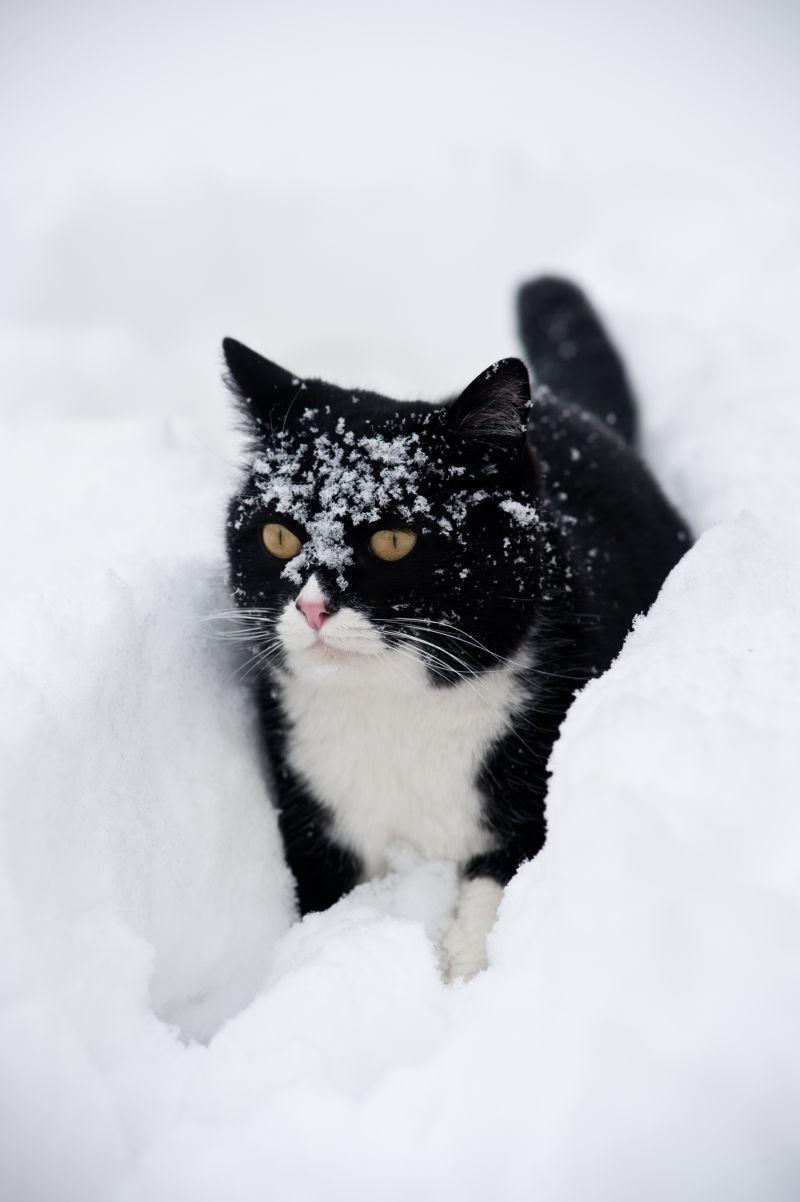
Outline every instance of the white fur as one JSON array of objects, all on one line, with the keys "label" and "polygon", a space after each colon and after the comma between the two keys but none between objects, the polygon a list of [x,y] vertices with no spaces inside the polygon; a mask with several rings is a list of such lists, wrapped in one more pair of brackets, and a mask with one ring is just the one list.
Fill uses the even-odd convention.
[{"label": "white fur", "polygon": [[[291,764],[333,814],[336,836],[363,858],[368,876],[384,871],[387,849],[396,842],[409,845],[426,857],[464,861],[491,848],[491,838],[480,822],[480,799],[474,781],[487,749],[505,730],[520,693],[511,667],[492,670],[448,688],[432,687],[418,653],[405,649],[387,649],[368,619],[348,608],[335,613],[316,635],[293,605],[287,606],[277,626],[289,654],[289,669],[283,676],[284,697],[291,726],[287,753]],[[313,577],[300,594],[320,596]]]},{"label": "white fur", "polygon": [[450,980],[460,977],[468,979],[487,966],[487,938],[494,924],[503,892],[501,885],[487,877],[464,881],[461,885],[455,915],[442,940],[446,976]]}]

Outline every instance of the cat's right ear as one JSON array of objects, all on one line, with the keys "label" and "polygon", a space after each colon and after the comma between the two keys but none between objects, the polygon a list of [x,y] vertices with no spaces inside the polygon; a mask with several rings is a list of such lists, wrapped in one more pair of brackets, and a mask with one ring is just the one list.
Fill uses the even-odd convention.
[{"label": "cat's right ear", "polygon": [[460,396],[448,406],[448,419],[452,428],[463,437],[502,449],[514,449],[521,445],[524,436],[531,399],[530,383],[527,369],[522,361],[516,358],[507,358],[497,362],[476,377]]},{"label": "cat's right ear", "polygon": [[303,383],[299,378],[263,357],[235,339],[225,337],[222,344],[227,369],[225,382],[246,422],[260,432],[282,427],[293,402],[297,397]]},{"label": "cat's right ear", "polygon": [[447,407],[447,418],[452,428],[463,437],[493,449],[496,456],[514,471],[522,470],[531,488],[540,489],[543,477],[541,465],[528,434],[532,404],[530,380],[527,367],[519,358],[506,358],[495,363],[473,380],[464,392]]}]

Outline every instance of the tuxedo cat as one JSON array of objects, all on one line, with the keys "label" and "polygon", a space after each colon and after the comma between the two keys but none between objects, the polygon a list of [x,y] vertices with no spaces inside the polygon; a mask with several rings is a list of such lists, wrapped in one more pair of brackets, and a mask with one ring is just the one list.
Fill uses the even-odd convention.
[{"label": "tuxedo cat", "polygon": [[227,528],[231,588],[252,649],[266,759],[301,913],[327,908],[361,880],[382,872],[391,845],[408,844],[426,857],[451,859],[459,865],[459,898],[442,946],[448,976],[470,976],[485,964],[486,942],[505,883],[544,844],[548,758],[574,692],[612,663],[636,615],[651,606],[665,577],[687,548],[690,535],[635,451],[636,411],[624,369],[591,307],[578,289],[563,280],[541,279],[525,285],[518,297],[520,331],[532,373],[514,357],[493,363],[456,398],[440,403],[398,402],[372,392],[296,377],[230,338],[223,343],[228,375],[249,439],[245,478],[230,504]]}]

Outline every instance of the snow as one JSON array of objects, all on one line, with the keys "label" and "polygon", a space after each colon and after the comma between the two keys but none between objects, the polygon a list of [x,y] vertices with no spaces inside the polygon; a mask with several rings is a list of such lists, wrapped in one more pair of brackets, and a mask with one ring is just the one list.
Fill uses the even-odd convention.
[{"label": "snow", "polygon": [[[302,551],[288,563],[281,574],[300,587],[316,563],[338,571],[350,563],[353,555],[345,539],[344,517],[360,523],[376,522],[391,509],[406,517],[429,507],[427,500],[416,492],[416,467],[426,460],[418,445],[419,435],[365,436],[356,439],[342,417],[335,422],[339,444],[312,424],[318,411],[311,409],[307,438],[298,445],[298,435],[280,430],[274,432],[266,448],[256,454],[250,466],[254,486],[238,505],[234,525],[237,529],[252,512],[273,509],[278,515],[292,517],[310,536]],[[322,512],[313,513],[310,504],[315,498]],[[346,588],[345,576],[339,575],[340,587]]]},{"label": "snow", "polygon": [[[598,18],[590,5],[424,6],[412,0],[399,15],[360,6],[230,7],[124,6],[70,9],[12,6],[2,16],[0,91],[5,104],[0,343],[3,580],[0,839],[0,1196],[19,1202],[244,1202],[258,1198],[745,1200],[795,1199],[800,1181],[800,888],[798,870],[800,393],[795,346],[800,293],[796,54],[799,16],[790,5],[617,5]],[[300,374],[409,396],[451,393],[515,347],[508,302],[514,282],[542,268],[576,275],[610,318],[642,397],[645,447],[662,483],[700,535],[610,670],[577,698],[554,753],[547,848],[506,890],[486,972],[464,987],[441,984],[434,944],[455,894],[451,867],[399,858],[389,878],[362,886],[332,911],[293,924],[290,889],[262,778],[243,666],[207,616],[229,608],[221,573],[225,501],[237,474],[238,446],[220,380],[219,337],[231,333]]]},{"label": "snow", "polygon": [[505,500],[500,502],[500,508],[511,515],[517,523],[524,528],[539,526],[541,520],[539,514],[534,506],[511,500]]}]

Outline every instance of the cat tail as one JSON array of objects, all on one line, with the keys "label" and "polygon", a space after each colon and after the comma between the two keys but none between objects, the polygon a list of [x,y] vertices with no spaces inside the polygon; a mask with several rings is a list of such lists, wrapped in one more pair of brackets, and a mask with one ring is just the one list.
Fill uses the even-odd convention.
[{"label": "cat tail", "polygon": [[543,276],[521,285],[517,297],[519,333],[536,381],[549,387],[558,397],[581,406],[606,423],[631,444],[635,442],[637,425],[635,401],[622,361],[590,304],[579,288],[570,282],[556,277]]}]

